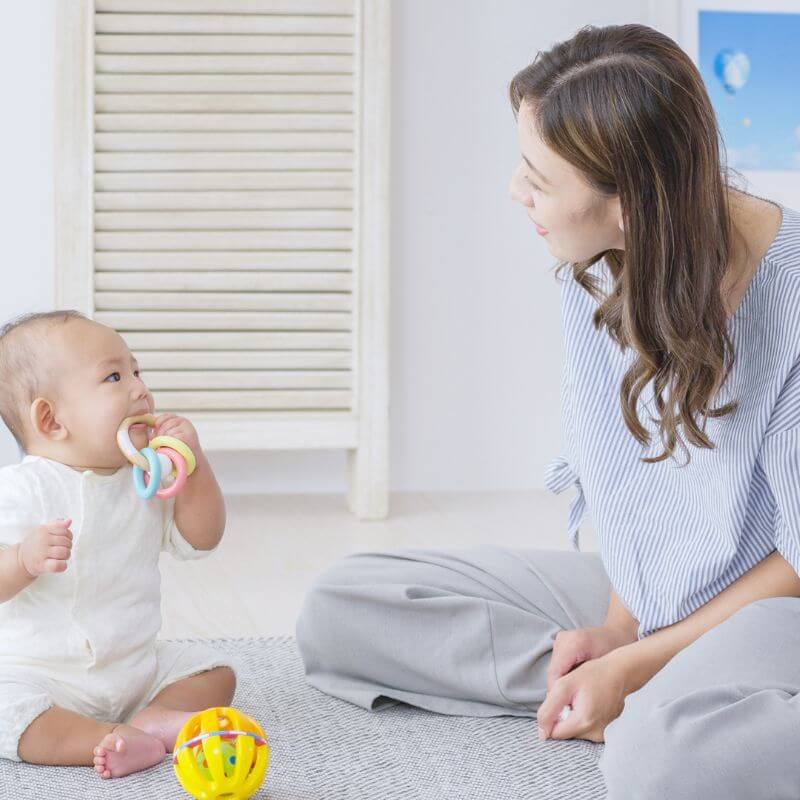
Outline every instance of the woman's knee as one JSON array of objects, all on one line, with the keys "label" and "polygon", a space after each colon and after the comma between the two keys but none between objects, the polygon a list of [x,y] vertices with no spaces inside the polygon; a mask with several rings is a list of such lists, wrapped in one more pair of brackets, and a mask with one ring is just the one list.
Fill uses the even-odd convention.
[{"label": "woman's knee", "polygon": [[[750,795],[737,794],[737,768],[747,765],[746,755],[739,751],[733,742],[724,747],[725,733],[719,727],[725,710],[742,699],[741,693],[733,686],[721,686],[688,693],[668,702],[661,701],[649,702],[644,689],[629,696],[622,714],[606,727],[604,750],[599,763],[607,788],[607,800],[626,800],[632,796],[640,800],[688,800],[699,797],[723,796],[732,800]],[[724,788],[720,781],[722,772],[732,781]],[[710,763],[714,763],[714,770],[707,769]]]},{"label": "woman's knee", "polygon": [[677,800],[678,795],[672,792],[671,779],[677,767],[680,754],[680,744],[665,730],[663,718],[656,709],[644,714],[628,708],[626,703],[626,708],[620,716],[607,725],[604,734],[605,745],[598,766],[603,776],[607,792],[607,800],[627,800],[632,797],[642,800]]},{"label": "woman's knee", "polygon": [[347,640],[352,640],[352,625],[354,618],[369,612],[369,603],[364,590],[359,588],[364,579],[362,571],[362,559],[356,555],[337,560],[314,578],[304,597],[295,627],[297,645],[307,667],[321,659],[330,659],[341,649],[344,632],[348,630]]}]

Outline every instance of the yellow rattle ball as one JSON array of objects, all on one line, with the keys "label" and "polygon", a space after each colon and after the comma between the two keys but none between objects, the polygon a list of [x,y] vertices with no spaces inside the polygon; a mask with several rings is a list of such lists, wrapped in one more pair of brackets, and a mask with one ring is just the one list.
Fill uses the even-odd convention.
[{"label": "yellow rattle ball", "polygon": [[184,790],[198,800],[217,800],[221,798],[232,800],[244,800],[251,797],[260,788],[268,766],[270,753],[266,735],[257,722],[247,715],[231,707],[215,707],[197,713],[187,720],[180,732],[174,746],[173,765],[177,777]]}]

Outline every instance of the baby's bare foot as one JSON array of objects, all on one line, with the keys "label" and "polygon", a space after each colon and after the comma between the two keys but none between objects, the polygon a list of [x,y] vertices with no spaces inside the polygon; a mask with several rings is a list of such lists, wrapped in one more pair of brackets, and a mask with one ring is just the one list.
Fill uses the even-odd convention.
[{"label": "baby's bare foot", "polygon": [[157,738],[132,726],[122,724],[115,726],[111,733],[107,734],[94,749],[94,768],[103,779],[116,778],[150,767],[162,761],[166,753],[165,745]]},{"label": "baby's bare foot", "polygon": [[[145,708],[134,716],[130,722],[132,726],[141,730],[160,740],[168,752],[172,752],[175,742],[180,731],[188,719],[196,714],[196,711],[186,711],[173,709],[153,704]],[[224,728],[228,723],[226,719],[218,717],[220,728]]]}]

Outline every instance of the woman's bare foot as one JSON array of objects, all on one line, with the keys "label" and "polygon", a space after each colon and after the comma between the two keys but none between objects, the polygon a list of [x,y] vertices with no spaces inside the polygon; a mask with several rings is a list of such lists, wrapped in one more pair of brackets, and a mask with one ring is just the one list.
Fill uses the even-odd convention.
[{"label": "woman's bare foot", "polygon": [[[178,735],[188,719],[195,715],[198,711],[184,711],[153,704],[143,709],[131,719],[130,725],[143,731],[160,740],[164,745],[167,752],[172,752]],[[224,728],[228,723],[226,719],[218,717],[220,728]]]},{"label": "woman's bare foot", "polygon": [[161,740],[137,728],[127,725],[119,724],[94,748],[94,768],[102,778],[106,779],[124,776],[150,767],[162,761],[166,753],[166,748]]}]

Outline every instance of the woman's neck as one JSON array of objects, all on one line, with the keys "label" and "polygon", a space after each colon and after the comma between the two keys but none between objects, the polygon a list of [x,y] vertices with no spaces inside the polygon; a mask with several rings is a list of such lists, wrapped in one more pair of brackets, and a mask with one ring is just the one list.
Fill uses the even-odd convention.
[{"label": "woman's neck", "polygon": [[732,254],[729,268],[721,283],[721,292],[727,315],[732,317],[741,302],[763,258],[779,230],[782,219],[782,213],[779,207],[770,202],[731,190],[730,195],[730,211],[734,232],[732,239]]}]

